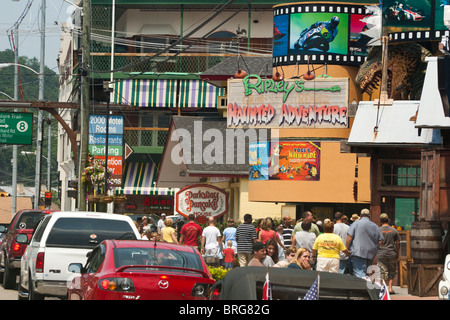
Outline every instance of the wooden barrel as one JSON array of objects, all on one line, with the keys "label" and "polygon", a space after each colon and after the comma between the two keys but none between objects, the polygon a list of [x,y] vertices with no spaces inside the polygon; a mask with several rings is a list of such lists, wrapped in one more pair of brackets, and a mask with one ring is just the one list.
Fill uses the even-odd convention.
[{"label": "wooden barrel", "polygon": [[443,231],[440,223],[436,221],[422,221],[420,222],[412,222],[411,231],[411,250],[414,263],[419,264],[438,264],[443,263],[443,254],[442,241]]}]

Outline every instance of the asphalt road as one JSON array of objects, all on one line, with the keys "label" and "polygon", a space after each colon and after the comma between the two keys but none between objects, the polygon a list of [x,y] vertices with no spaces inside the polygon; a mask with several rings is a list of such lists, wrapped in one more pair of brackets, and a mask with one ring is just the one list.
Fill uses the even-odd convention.
[{"label": "asphalt road", "polygon": [[0,285],[0,299],[1,301],[6,300],[18,300],[18,294],[17,290],[9,289],[8,290],[4,289],[2,285]]},{"label": "asphalt road", "polygon": [[[18,293],[17,289],[18,287],[19,277],[17,277],[16,289],[4,289],[2,284],[1,286],[0,284],[0,301],[7,300],[18,300]],[[45,300],[59,300],[61,299],[51,297],[53,298],[45,298]]]}]

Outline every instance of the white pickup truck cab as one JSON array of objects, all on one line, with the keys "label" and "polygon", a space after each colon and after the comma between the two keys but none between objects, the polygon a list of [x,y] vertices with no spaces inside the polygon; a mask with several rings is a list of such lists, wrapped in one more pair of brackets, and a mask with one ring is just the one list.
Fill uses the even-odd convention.
[{"label": "white pickup truck cab", "polygon": [[65,298],[67,294],[67,282],[73,274],[69,269],[69,264],[75,261],[86,262],[88,253],[105,239],[140,239],[140,235],[131,218],[123,215],[107,213],[91,212],[53,212],[45,217],[36,229],[21,260],[20,280],[18,293],[20,299],[37,300],[49,296]]},{"label": "white pickup truck cab", "polygon": [[450,292],[449,294],[450,288],[450,255],[449,253],[446,257],[444,264],[444,269],[442,279],[439,284],[438,293],[439,291],[439,299],[444,300],[450,300]]}]

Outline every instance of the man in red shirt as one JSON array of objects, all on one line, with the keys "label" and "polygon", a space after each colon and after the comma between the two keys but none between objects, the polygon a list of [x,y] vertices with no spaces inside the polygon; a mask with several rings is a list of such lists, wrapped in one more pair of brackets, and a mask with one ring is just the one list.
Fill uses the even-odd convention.
[{"label": "man in red shirt", "polygon": [[198,245],[198,240],[199,238],[202,234],[202,230],[200,226],[194,221],[195,219],[195,215],[193,214],[189,214],[188,218],[189,222],[183,225],[183,226],[180,233],[181,234],[180,239],[180,243],[183,244],[197,247]]}]

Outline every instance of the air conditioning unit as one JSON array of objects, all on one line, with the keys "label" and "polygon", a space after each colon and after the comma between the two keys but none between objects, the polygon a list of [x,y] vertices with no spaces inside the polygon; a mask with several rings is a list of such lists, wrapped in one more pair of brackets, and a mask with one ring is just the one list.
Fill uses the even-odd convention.
[{"label": "air conditioning unit", "polygon": [[217,109],[226,109],[227,107],[227,96],[218,96],[217,99]]}]

